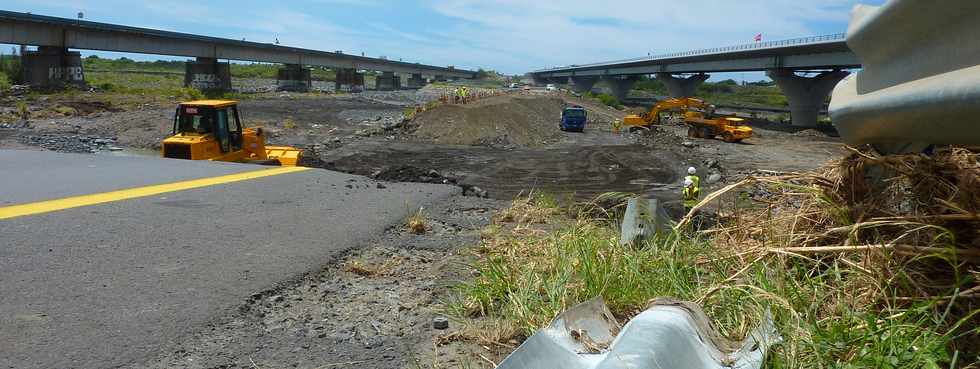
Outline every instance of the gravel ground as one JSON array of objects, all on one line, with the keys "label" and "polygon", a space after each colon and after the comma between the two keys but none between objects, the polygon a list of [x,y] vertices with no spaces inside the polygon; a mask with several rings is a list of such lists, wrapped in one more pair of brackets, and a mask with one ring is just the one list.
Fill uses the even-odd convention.
[{"label": "gravel ground", "polygon": [[473,345],[432,346],[436,338],[452,331],[434,329],[432,322],[452,285],[463,279],[463,264],[468,258],[466,249],[460,246],[475,244],[479,239],[479,229],[489,224],[491,213],[506,206],[505,202],[467,197],[455,197],[442,204],[425,210],[429,231],[420,235],[409,233],[403,226],[395,226],[370,245],[353,251],[340,262],[319,272],[285,283],[276,289],[257,293],[240,306],[237,313],[222,318],[188,337],[180,338],[177,349],[130,368],[281,368],[292,367],[313,368],[336,367],[382,368],[410,368],[479,361],[480,347]]},{"label": "gravel ground", "polygon": [[[248,367],[362,367],[366,368],[443,367],[487,362],[481,356],[497,361],[500,355],[472,343],[449,342],[447,347],[433,344],[445,332],[434,330],[431,324],[448,285],[467,276],[459,275],[458,263],[465,262],[464,250],[478,241],[478,230],[489,221],[490,213],[518,194],[535,189],[587,198],[606,191],[627,191],[655,196],[674,206],[678,202],[679,182],[688,166],[696,166],[710,191],[743,174],[761,170],[803,170],[819,166],[842,151],[838,140],[809,131],[795,134],[757,127],[755,136],[741,144],[685,137],[685,127],[671,123],[642,134],[612,134],[610,124],[626,114],[584,99],[551,95],[507,97],[428,111],[406,126],[401,125],[404,108],[436,98],[441,92],[434,87],[416,91],[368,92],[357,94],[288,93],[280,92],[255,95],[241,103],[246,126],[263,125],[270,134],[270,143],[300,146],[317,166],[393,181],[434,182],[451,180],[467,189],[467,195],[427,210],[433,230],[423,235],[408,234],[398,225],[369,245],[349,245],[353,250],[343,262],[284,283],[272,291],[257,291],[235,314],[218,317],[195,334],[178,339],[179,349],[131,367],[153,368],[178,367],[203,368]],[[27,148],[79,152],[126,150],[154,150],[171,130],[173,103],[131,104],[121,111],[111,103],[79,105],[74,111],[59,108],[76,102],[56,97],[28,102],[31,118],[23,121],[12,99],[0,109],[0,148]],[[564,103],[585,106],[591,119],[584,133],[559,132],[557,113]],[[269,86],[260,81],[242,86]]]}]

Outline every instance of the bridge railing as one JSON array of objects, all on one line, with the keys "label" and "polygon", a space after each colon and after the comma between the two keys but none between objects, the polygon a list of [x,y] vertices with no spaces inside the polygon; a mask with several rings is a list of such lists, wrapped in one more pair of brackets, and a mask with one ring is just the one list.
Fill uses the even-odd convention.
[{"label": "bridge railing", "polygon": [[803,45],[833,41],[842,41],[846,39],[846,33],[837,33],[835,34],[823,35],[789,39],[728,46],[722,47],[693,50],[689,51],[668,53],[642,57],[609,61],[605,62],[571,66],[545,69],[540,71],[548,71],[595,66],[601,65],[645,61],[712,54],[737,51],[761,49],[776,47],[799,45]]}]

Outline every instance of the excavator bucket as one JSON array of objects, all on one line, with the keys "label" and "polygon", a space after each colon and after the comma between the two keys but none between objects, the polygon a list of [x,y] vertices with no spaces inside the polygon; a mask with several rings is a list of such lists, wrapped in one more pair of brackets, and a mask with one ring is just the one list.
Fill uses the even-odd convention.
[{"label": "excavator bucket", "polygon": [[277,159],[282,166],[297,166],[299,160],[303,151],[294,147],[284,146],[265,146],[266,156],[269,159]]}]

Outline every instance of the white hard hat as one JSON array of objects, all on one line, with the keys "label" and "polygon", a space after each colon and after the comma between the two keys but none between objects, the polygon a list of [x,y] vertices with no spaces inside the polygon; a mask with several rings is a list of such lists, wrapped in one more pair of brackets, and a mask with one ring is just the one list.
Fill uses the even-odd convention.
[{"label": "white hard hat", "polygon": [[685,187],[689,187],[693,185],[694,181],[689,178],[685,178],[685,179],[684,183]]},{"label": "white hard hat", "polygon": [[689,167],[687,171],[688,171],[688,173],[692,175],[696,173],[696,168],[694,167]]}]

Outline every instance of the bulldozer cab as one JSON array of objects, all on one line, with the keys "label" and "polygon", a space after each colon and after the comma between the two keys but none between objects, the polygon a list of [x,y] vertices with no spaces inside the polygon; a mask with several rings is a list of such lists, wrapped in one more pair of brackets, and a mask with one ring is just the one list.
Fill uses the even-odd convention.
[{"label": "bulldozer cab", "polygon": [[241,150],[243,142],[242,133],[242,128],[237,107],[234,101],[216,100],[204,100],[179,104],[174,118],[173,131],[173,136],[200,136],[211,135],[217,143],[222,153],[226,153]]}]

